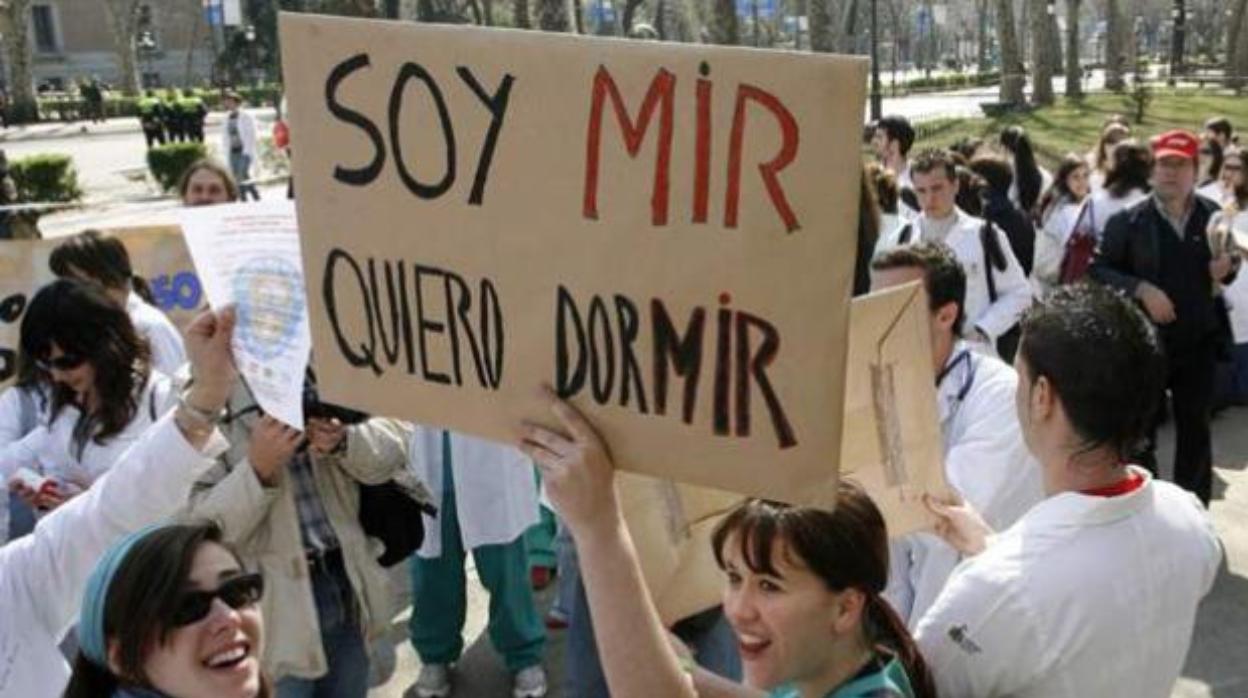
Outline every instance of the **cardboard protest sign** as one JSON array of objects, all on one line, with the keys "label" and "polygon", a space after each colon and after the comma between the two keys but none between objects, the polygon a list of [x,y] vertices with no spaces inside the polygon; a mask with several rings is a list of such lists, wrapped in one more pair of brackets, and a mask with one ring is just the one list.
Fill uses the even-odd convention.
[{"label": "cardboard protest sign", "polygon": [[942,437],[939,424],[931,348],[929,310],[921,281],[853,299],[852,305],[843,438],[841,445],[840,475],[863,486],[883,513],[892,537],[930,526],[934,521],[922,502],[924,492],[940,497],[952,493],[944,478]]},{"label": "cardboard protest sign", "polygon": [[206,299],[179,225],[136,227],[107,229],[103,231],[119,238],[126,245],[134,272],[146,280],[152,289],[156,307],[165,312],[179,329],[185,329],[199,312],[207,307]]},{"label": "cardboard protest sign", "polygon": [[864,60],[823,55],[593,39],[563,35],[283,14],[280,33],[293,132],[311,147],[295,147],[293,167],[318,377],[328,400],[501,440],[512,440],[521,418],[545,415],[535,389],[546,382],[592,416],[622,469],[730,490],[793,500],[816,498],[835,484],[840,435],[849,288],[855,251]]},{"label": "cardboard protest sign", "polygon": [[48,240],[14,240],[0,242],[0,391],[13,382],[17,374],[17,360],[20,344],[20,329],[21,319],[31,298],[38,287],[55,278],[48,267],[47,261],[55,242]]},{"label": "cardboard protest sign", "polygon": [[631,473],[618,473],[616,479],[622,512],[634,544],[647,587],[663,621],[667,625],[717,605],[722,597],[724,578],[715,561],[711,541],[714,528],[732,508],[742,501],[741,495],[685,485]]},{"label": "cardboard protest sign", "polygon": [[[169,315],[176,325],[184,328],[204,304],[198,280],[179,227],[174,226],[157,226],[142,228],[109,229],[101,232],[117,236],[126,245],[135,273],[147,279],[153,290],[157,306]],[[60,238],[35,240],[0,241],[0,389],[10,384],[16,376],[16,356],[20,341],[20,323],[27,304],[40,287],[56,278],[50,269],[48,261],[53,249],[61,242]]]},{"label": "cardboard protest sign", "polygon": [[[863,486],[883,512],[890,535],[896,537],[931,525],[932,521],[920,497],[926,492],[940,497],[950,492],[943,475],[943,452],[931,358],[929,314],[923,286],[918,282],[852,300],[840,475]],[[646,584],[666,624],[714,606],[722,597],[724,578],[715,561],[710,539],[715,526],[742,498],[738,495],[621,472],[616,476],[622,510],[637,552]],[[830,507],[832,498],[814,503]]]}]

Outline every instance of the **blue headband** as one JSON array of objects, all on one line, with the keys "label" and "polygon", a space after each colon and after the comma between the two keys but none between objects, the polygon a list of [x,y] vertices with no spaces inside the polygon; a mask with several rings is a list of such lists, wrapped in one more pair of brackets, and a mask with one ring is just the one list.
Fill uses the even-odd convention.
[{"label": "blue headband", "polygon": [[113,578],[123,562],[135,545],[151,533],[164,527],[164,525],[151,525],[126,535],[114,543],[100,559],[86,582],[78,628],[79,647],[84,656],[102,668],[108,668],[107,648],[104,623],[105,604]]}]

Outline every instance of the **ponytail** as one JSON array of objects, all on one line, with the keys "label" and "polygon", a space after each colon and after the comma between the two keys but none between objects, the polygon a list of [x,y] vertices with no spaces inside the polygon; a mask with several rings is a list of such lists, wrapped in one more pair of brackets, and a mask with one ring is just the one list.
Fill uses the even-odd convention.
[{"label": "ponytail", "polygon": [[157,305],[154,293],[148,281],[144,278],[136,274],[131,276],[130,282],[132,290],[145,302],[152,305]]},{"label": "ponytail", "polygon": [[866,614],[867,628],[869,641],[888,650],[895,655],[902,665],[909,679],[916,698],[937,698],[933,679],[926,663],[904,622],[890,604],[877,593],[867,591]]}]

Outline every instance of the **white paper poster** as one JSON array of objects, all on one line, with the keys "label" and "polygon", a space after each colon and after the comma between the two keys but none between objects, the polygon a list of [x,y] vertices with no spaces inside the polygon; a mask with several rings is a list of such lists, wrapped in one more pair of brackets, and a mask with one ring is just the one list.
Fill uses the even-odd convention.
[{"label": "white paper poster", "polygon": [[180,214],[181,227],[209,304],[217,309],[234,303],[238,317],[232,344],[237,367],[263,411],[296,429],[303,430],[302,389],[311,347],[297,223],[293,204],[287,200],[268,202],[212,206],[184,209]]}]

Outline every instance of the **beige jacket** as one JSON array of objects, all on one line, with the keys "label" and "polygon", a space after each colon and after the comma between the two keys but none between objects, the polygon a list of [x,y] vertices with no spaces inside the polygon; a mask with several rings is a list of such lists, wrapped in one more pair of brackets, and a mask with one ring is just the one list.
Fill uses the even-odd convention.
[{"label": "beige jacket", "polygon": [[[266,633],[264,669],[275,680],[287,675],[309,679],[325,675],[327,668],[293,492],[289,479],[284,477],[271,487],[262,486],[247,458],[251,426],[258,414],[254,412],[222,426],[231,447],[192,489],[189,516],[216,520],[246,561],[264,574],[266,587],[262,603]],[[405,467],[410,426],[396,420],[376,418],[348,430],[346,452],[340,456],[313,456],[313,470],[327,516],[341,544],[345,566],[359,605],[362,630],[369,640],[380,633],[397,612],[397,598],[385,572],[376,562],[382,551],[380,542],[366,538],[359,524],[359,483],[379,484],[395,477]],[[234,414],[253,403],[244,389],[237,392],[229,405]]]}]

